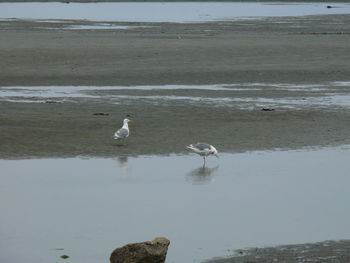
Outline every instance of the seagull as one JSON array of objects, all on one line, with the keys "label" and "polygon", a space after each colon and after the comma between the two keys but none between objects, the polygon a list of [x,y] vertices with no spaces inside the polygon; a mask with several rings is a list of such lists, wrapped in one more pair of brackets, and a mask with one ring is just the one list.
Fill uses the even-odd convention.
[{"label": "seagull", "polygon": [[206,162],[206,157],[210,155],[215,155],[218,159],[218,152],[215,147],[207,143],[202,143],[198,142],[198,143],[188,145],[186,147],[199,155],[203,157],[204,162],[203,166],[205,166]]},{"label": "seagull", "polygon": [[118,129],[114,134],[114,139],[118,140],[119,139],[124,139],[128,137],[129,135],[129,130],[128,123],[132,121],[126,118],[123,120],[123,124],[122,128]]}]

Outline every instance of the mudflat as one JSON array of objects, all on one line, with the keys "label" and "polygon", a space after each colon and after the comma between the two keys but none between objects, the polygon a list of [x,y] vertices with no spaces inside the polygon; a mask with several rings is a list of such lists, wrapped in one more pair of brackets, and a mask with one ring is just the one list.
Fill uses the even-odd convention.
[{"label": "mudflat", "polygon": [[126,30],[101,29],[97,30],[68,30],[71,25],[90,25],[89,21],[66,21],[51,23],[23,20],[1,21],[0,62],[0,75],[1,85],[130,85],[234,83],[241,82],[310,82],[333,81],[348,79],[350,69],[349,64],[350,15],[269,18],[252,20],[201,23],[108,23],[112,25],[137,26],[143,27]]},{"label": "mudflat", "polygon": [[208,263],[245,263],[250,262],[254,263],[271,262],[280,262],[293,263],[301,261],[318,262],[322,263],[333,262],[348,262],[350,258],[349,252],[350,240],[340,240],[338,241],[327,241],[314,243],[291,245],[286,245],[274,247],[258,248],[254,248],[241,250],[237,250],[235,257],[205,261]]},{"label": "mudflat", "polygon": [[[329,105],[304,107],[275,107],[270,111],[263,111],[261,104],[246,108],[219,102],[215,104],[198,103],[188,103],[184,100],[167,100],[163,98],[139,99],[117,102],[109,100],[109,95],[134,96],[136,91],[129,86],[138,85],[165,85],[242,84],[242,90],[235,93],[220,94],[212,91],[199,91],[189,87],[181,96],[195,96],[203,98],[219,96],[245,100],[244,83],[255,83],[330,84],[327,88],[332,89],[332,83],[339,81],[349,81],[350,71],[350,15],[325,15],[319,16],[271,18],[203,23],[109,23],[113,25],[132,26],[143,26],[130,29],[69,30],[69,26],[86,26],[94,23],[87,21],[54,21],[8,20],[0,21],[0,87],[21,86],[24,93],[26,86],[76,86],[96,86],[96,93],[103,86],[127,86],[116,94],[110,91],[97,98],[75,98],[54,100],[49,97],[44,101],[23,101],[21,96],[3,97],[0,103],[0,158],[87,156],[104,156],[184,153],[186,144],[198,141],[205,141],[216,145],[219,150],[229,152],[312,146],[340,145],[350,143],[350,110],[346,107]],[[293,97],[307,102],[312,96],[304,90],[270,92],[264,89],[252,96],[272,99]],[[126,147],[116,145],[112,138],[114,131],[121,126],[122,120],[127,114],[134,120]],[[348,96],[348,89],[344,88],[340,94]],[[317,96],[324,97],[329,93],[323,92]],[[164,94],[140,94],[156,96]]]}]

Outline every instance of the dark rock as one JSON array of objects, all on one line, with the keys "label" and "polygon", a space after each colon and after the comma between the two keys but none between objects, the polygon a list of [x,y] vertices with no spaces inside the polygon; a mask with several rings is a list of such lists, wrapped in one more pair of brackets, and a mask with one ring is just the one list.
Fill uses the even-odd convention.
[{"label": "dark rock", "polygon": [[67,255],[63,255],[59,257],[63,259],[68,259],[70,257]]},{"label": "dark rock", "polygon": [[165,261],[168,248],[170,242],[167,238],[159,237],[151,241],[142,242],[138,243],[132,243],[116,249],[113,251],[110,257],[110,262],[113,263],[164,263]]},{"label": "dark rock", "polygon": [[261,111],[273,111],[276,109],[270,108],[262,108]]},{"label": "dark rock", "polygon": [[100,116],[109,116],[109,113],[97,112],[98,113],[93,113],[93,115]]}]

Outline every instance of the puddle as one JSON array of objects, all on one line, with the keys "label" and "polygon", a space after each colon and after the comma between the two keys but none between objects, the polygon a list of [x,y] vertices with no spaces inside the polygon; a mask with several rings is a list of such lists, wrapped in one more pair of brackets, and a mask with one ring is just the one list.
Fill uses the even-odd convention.
[{"label": "puddle", "polygon": [[296,16],[350,13],[350,4],[346,3],[338,3],[334,4],[334,8],[326,8],[326,3],[282,3],[246,2],[242,3],[238,2],[176,2],[171,3],[157,2],[141,3],[143,2],[132,3],[128,2],[112,3],[37,3],[0,3],[0,19],[10,19],[14,18],[23,19],[69,19],[80,20],[103,21],[138,22],[200,22],[224,20],[247,19],[275,16]]},{"label": "puddle", "polygon": [[350,145],[343,147],[289,151],[254,152],[237,154],[221,154],[221,159],[209,158],[206,169],[202,167],[202,159],[195,155],[167,156],[119,157],[112,159],[87,159],[81,158],[17,160],[0,160],[1,169],[0,194],[1,223],[0,238],[0,261],[10,263],[25,261],[29,263],[57,261],[61,255],[66,254],[75,262],[95,263],[108,261],[109,254],[115,248],[130,242],[149,240],[157,236],[165,236],[171,240],[167,263],[199,262],[213,257],[229,255],[233,249],[248,247],[310,242],[334,239],[350,239],[348,201],[350,197],[348,189],[350,183],[349,170]]},{"label": "puddle", "polygon": [[174,85],[152,86],[52,86],[45,87],[43,86],[35,87],[0,87],[0,101],[40,103],[53,102],[71,102],[82,98],[90,100],[101,100],[107,103],[128,105],[136,100],[154,105],[160,103],[164,104],[174,102],[187,104],[192,103],[198,105],[198,101],[202,105],[218,107],[232,107],[242,109],[253,109],[267,106],[282,109],[294,109],[327,108],[331,109],[335,107],[350,108],[350,94],[349,92],[350,82],[342,81],[336,81],[336,82],[300,84],[286,83],[250,83],[211,85]]},{"label": "puddle", "polygon": [[102,24],[98,24],[94,25],[74,25],[62,27],[57,27],[47,28],[45,29],[60,30],[129,30],[143,28],[151,28],[151,26],[124,26],[120,25]]},{"label": "puddle", "polygon": [[105,25],[76,25],[65,28],[65,29],[78,30],[88,30],[105,29],[118,29],[125,30],[129,29],[146,28],[151,28],[148,26],[119,26],[107,24]]}]

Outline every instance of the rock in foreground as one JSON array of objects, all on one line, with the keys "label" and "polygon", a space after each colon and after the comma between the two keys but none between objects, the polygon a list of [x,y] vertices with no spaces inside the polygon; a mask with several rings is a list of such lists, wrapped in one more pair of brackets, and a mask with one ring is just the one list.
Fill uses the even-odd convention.
[{"label": "rock in foreground", "polygon": [[113,263],[164,263],[165,261],[168,248],[170,242],[167,238],[160,237],[150,241],[143,242],[137,243],[132,243],[116,249],[113,251],[110,257],[110,262]]}]

